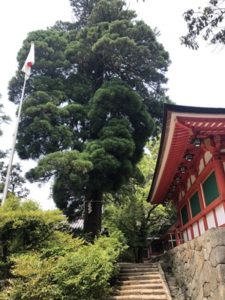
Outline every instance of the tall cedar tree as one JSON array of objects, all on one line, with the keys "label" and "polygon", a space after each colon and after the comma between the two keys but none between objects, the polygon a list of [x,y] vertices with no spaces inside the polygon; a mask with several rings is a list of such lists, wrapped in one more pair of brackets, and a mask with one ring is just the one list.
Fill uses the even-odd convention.
[{"label": "tall cedar tree", "polygon": [[[154,128],[154,117],[156,125],[160,121],[162,104],[165,99],[163,85],[166,81],[165,73],[169,64],[169,57],[162,45],[157,42],[155,33],[144,22],[135,20],[135,12],[126,9],[124,1],[118,0],[70,0],[77,22],[73,23],[58,22],[50,29],[31,32],[28,36],[18,54],[19,70],[20,70],[28,51],[31,40],[36,42],[36,62],[31,80],[29,80],[18,134],[17,151],[22,159],[39,159],[37,166],[26,175],[30,181],[46,181],[54,175],[53,197],[57,206],[73,221],[84,215],[84,231],[96,235],[101,229],[102,198],[104,193],[117,190],[138,172],[136,165],[142,156],[144,146]],[[10,99],[17,103],[23,79],[20,71],[10,82]]]}]

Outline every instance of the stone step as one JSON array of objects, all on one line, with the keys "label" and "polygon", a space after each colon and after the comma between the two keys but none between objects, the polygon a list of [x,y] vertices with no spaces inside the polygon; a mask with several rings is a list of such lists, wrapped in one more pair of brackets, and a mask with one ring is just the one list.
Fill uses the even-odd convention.
[{"label": "stone step", "polygon": [[156,271],[152,272],[146,271],[145,272],[141,271],[140,272],[138,271],[135,272],[120,272],[120,276],[122,277],[129,276],[137,276],[148,275],[152,276],[150,275],[157,275],[160,273]]},{"label": "stone step", "polygon": [[120,296],[116,295],[118,296],[113,296],[112,300],[167,300],[167,296],[165,295],[122,295],[124,296],[118,295]]},{"label": "stone step", "polygon": [[137,272],[157,272],[158,270],[158,268],[124,268],[120,269],[121,274],[122,273]]},{"label": "stone step", "polygon": [[139,268],[140,269],[135,269],[131,268],[133,269],[121,269],[120,272],[121,274],[132,273],[146,273],[150,272],[150,273],[154,272],[158,272],[159,270],[155,268],[153,269],[147,268],[149,269],[145,269]]},{"label": "stone step", "polygon": [[120,272],[118,278],[118,287],[111,299],[116,300],[130,300],[128,299],[137,300],[167,300],[167,291],[163,282],[163,280],[160,274],[158,264],[153,263],[145,264],[136,264],[120,263]]},{"label": "stone step", "polygon": [[165,295],[164,289],[163,288],[159,289],[155,290],[157,289],[150,289],[138,288],[140,289],[124,290],[117,290],[116,294],[119,295]]},{"label": "stone step", "polygon": [[119,279],[118,284],[123,285],[133,285],[131,284],[139,285],[154,284],[159,284],[161,283],[161,279],[159,278],[155,279],[149,279],[145,280],[147,279],[143,280],[144,279],[138,280],[120,280]]},{"label": "stone step", "polygon": [[148,274],[132,275],[121,275],[121,273],[119,276],[119,280],[147,280],[156,279],[160,279],[160,275],[158,274]]},{"label": "stone step", "polygon": [[151,269],[158,269],[158,266],[156,265],[153,266],[149,265],[137,266],[139,267],[133,266],[126,266],[128,267],[121,265],[120,264],[120,269],[122,270],[126,269],[128,270],[133,269],[137,270],[141,269],[145,270],[148,269],[146,270]]},{"label": "stone step", "polygon": [[132,263],[121,263],[119,264],[120,268],[133,268],[137,269],[138,268],[142,268],[146,269],[151,267],[156,268],[158,268],[158,265],[156,264],[148,264],[142,263],[138,264]]},{"label": "stone step", "polygon": [[[141,287],[145,289],[158,289],[156,290],[163,288],[163,286],[161,282],[162,281],[160,281],[156,283],[152,283],[146,282],[143,284],[141,284]],[[119,290],[131,290],[140,289],[140,284],[125,284],[127,285],[122,284],[119,288]]]},{"label": "stone step", "polygon": [[139,263],[133,262],[121,262],[117,263],[120,265],[122,264],[133,265],[157,265],[158,262],[154,261],[155,262],[143,262]]}]

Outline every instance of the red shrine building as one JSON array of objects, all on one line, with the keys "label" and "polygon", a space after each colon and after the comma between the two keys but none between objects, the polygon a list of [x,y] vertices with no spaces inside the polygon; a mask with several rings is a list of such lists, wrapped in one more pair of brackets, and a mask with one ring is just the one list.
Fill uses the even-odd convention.
[{"label": "red shrine building", "polygon": [[165,105],[163,130],[158,158],[154,176],[149,196],[149,201],[153,204],[164,204],[172,200],[176,206],[177,212],[177,222],[170,229],[164,237],[170,238],[170,247],[178,245],[201,235],[210,228],[216,227],[225,226],[225,109],[181,106],[173,105]]}]

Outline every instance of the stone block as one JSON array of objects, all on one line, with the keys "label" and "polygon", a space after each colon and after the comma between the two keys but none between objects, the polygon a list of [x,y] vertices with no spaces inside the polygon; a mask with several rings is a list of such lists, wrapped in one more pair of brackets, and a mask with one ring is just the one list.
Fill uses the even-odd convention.
[{"label": "stone block", "polygon": [[222,284],[220,284],[214,292],[213,296],[208,298],[210,300],[221,300],[225,299],[225,286]]},{"label": "stone block", "polygon": [[217,274],[217,279],[220,285],[221,284],[225,284],[225,264],[219,264],[219,266],[218,264],[216,268]]},{"label": "stone block", "polygon": [[200,238],[195,238],[197,239],[194,239],[195,246],[195,250],[198,251],[202,251],[202,248],[203,246],[200,240],[198,239]]},{"label": "stone block", "polygon": [[212,266],[215,267],[219,264],[225,264],[225,246],[215,246],[217,247],[213,248],[210,254],[210,261]]},{"label": "stone block", "polygon": [[212,248],[216,247],[217,246],[225,246],[225,228],[223,227],[219,227],[221,228],[213,228],[209,230],[205,233],[205,237],[209,243],[210,243]]},{"label": "stone block", "polygon": [[210,255],[205,247],[202,252],[203,252],[204,259],[206,262],[209,258],[209,254]]},{"label": "stone block", "polygon": [[192,294],[191,292],[191,299],[198,300],[202,300],[204,298],[203,295],[203,287],[202,286],[198,286],[198,288],[195,294]]},{"label": "stone block", "polygon": [[196,270],[196,274],[200,274],[202,270],[204,263],[204,256],[202,252],[197,252],[195,256],[195,260],[194,262]]},{"label": "stone block", "polygon": [[211,287],[210,283],[205,283],[203,287],[203,296],[205,297],[209,297],[211,293]]},{"label": "stone block", "polygon": [[201,276],[202,274],[205,280],[203,281],[207,282],[210,282],[212,268],[209,262],[207,261],[205,261],[202,269]]},{"label": "stone block", "polygon": [[194,250],[195,248],[195,241],[193,240],[191,241],[190,242],[190,249]]}]

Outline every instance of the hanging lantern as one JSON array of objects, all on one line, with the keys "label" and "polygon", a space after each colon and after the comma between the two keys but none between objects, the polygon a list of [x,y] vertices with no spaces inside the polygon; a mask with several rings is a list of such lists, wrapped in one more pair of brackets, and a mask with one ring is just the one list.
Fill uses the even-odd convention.
[{"label": "hanging lantern", "polygon": [[198,138],[196,138],[192,140],[192,144],[197,148],[199,148],[201,145],[201,140]]},{"label": "hanging lantern", "polygon": [[184,166],[180,166],[179,171],[182,173],[180,174],[185,174],[186,173],[186,169],[188,169]]},{"label": "hanging lantern", "polygon": [[191,153],[187,153],[185,156],[186,161],[191,162],[193,159],[193,155]]}]

